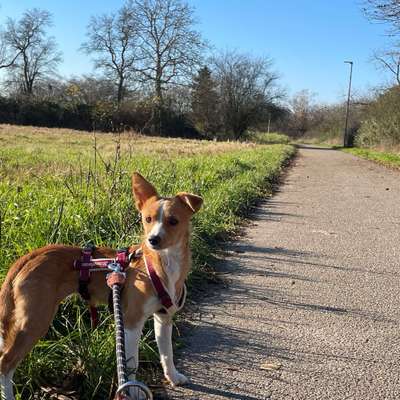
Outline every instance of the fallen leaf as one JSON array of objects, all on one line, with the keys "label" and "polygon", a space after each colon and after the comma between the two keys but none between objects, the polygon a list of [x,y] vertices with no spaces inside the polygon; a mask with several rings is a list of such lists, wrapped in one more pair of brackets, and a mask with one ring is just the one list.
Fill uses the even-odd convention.
[{"label": "fallen leaf", "polygon": [[280,369],[282,365],[280,363],[276,362],[265,362],[260,365],[260,369],[265,370],[269,370],[271,371],[278,370]]}]

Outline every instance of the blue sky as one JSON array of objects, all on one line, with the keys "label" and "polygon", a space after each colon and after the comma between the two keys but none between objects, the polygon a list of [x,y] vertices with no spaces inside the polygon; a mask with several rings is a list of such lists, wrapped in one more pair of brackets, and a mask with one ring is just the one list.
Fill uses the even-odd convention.
[{"label": "blue sky", "polygon": [[[217,49],[233,49],[261,56],[269,56],[275,61],[275,69],[281,74],[281,85],[291,94],[306,88],[317,94],[319,101],[331,103],[341,99],[346,91],[348,79],[348,65],[342,62],[349,59],[354,61],[354,86],[356,91],[360,93],[385,81],[388,77],[371,63],[371,55],[374,49],[385,47],[390,40],[384,35],[386,27],[376,24],[371,24],[363,15],[360,9],[361,0],[188,0],[196,8],[196,16],[199,22],[197,27],[208,41]],[[65,60],[59,69],[61,74],[67,76],[93,72],[91,59],[78,51],[79,46],[85,39],[86,26],[91,15],[113,11],[122,4],[124,0],[71,0],[67,1],[47,0],[0,0],[0,24],[3,24],[7,16],[18,18],[25,9],[35,7],[47,9],[53,14],[54,26],[49,32],[56,38]]]}]

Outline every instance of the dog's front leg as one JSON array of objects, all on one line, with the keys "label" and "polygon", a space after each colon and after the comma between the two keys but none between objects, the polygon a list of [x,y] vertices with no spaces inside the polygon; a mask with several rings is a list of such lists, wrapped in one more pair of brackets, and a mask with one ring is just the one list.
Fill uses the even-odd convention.
[{"label": "dog's front leg", "polygon": [[[125,328],[125,345],[127,365],[128,375],[128,379],[132,381],[136,380],[136,373],[138,368],[139,360],[139,343],[142,332],[144,321],[140,321],[136,327],[130,328]],[[144,398],[140,390],[135,388],[131,388],[129,393],[131,398],[135,400],[140,400]]]},{"label": "dog's front leg", "polygon": [[170,382],[172,386],[182,385],[188,382],[188,378],[176,370],[173,359],[172,336],[172,321],[170,316],[163,314],[156,313],[154,316],[154,328],[156,340],[159,349],[160,359],[165,378]]}]

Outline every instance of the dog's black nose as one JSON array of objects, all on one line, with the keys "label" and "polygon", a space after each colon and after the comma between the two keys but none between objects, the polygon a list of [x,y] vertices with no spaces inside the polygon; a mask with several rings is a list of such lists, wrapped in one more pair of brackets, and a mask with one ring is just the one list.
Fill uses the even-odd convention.
[{"label": "dog's black nose", "polygon": [[149,237],[149,243],[153,246],[158,246],[160,244],[161,240],[160,236],[157,235]]}]

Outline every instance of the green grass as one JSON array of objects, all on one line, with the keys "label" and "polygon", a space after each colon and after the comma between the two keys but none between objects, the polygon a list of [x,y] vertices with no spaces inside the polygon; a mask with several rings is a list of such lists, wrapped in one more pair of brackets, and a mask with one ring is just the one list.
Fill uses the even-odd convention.
[{"label": "green grass", "polygon": [[249,137],[256,143],[261,144],[289,144],[291,140],[287,135],[272,132],[270,133],[266,133],[258,132],[253,134]]},{"label": "green grass", "polygon": [[[52,242],[81,245],[90,240],[96,244],[117,247],[129,245],[140,241],[141,231],[138,214],[134,207],[131,194],[130,177],[133,171],[139,171],[154,184],[162,195],[172,195],[179,191],[188,191],[204,196],[204,207],[194,218],[192,244],[196,279],[192,279],[192,286],[202,281],[196,271],[204,271],[212,265],[213,255],[222,241],[235,230],[251,205],[259,198],[271,192],[272,184],[280,174],[282,167],[295,151],[293,146],[222,143],[146,138],[135,136],[92,135],[66,131],[0,126],[0,200],[1,225],[0,276],[4,277],[9,266],[15,259],[30,250]],[[91,333],[88,313],[78,298],[72,298],[63,303],[47,336],[36,346],[17,371],[15,378],[19,398],[28,399],[38,396],[43,399],[50,386],[56,390],[74,390],[78,399],[110,399],[115,385],[115,367],[112,319],[104,309],[101,314],[101,326]],[[157,359],[151,327],[147,325],[141,345],[141,365],[148,365],[146,379],[150,379],[151,366]]]},{"label": "green grass", "polygon": [[374,162],[393,168],[400,168],[400,153],[388,152],[381,151],[363,148],[347,148],[342,150],[343,151]]}]

